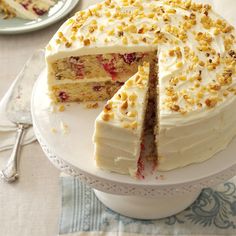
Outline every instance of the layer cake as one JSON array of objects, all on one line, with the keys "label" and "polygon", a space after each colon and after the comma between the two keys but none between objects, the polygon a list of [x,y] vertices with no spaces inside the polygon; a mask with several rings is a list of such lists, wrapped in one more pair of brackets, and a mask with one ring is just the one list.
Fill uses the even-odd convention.
[{"label": "layer cake", "polygon": [[156,142],[158,157],[158,170],[165,171],[206,160],[211,157],[217,152],[225,148],[236,134],[236,75],[236,44],[234,28],[212,10],[211,5],[178,0],[106,0],[78,13],[73,17],[65,22],[54,36],[47,47],[46,54],[48,73],[48,82],[52,100],[56,102],[97,100],[110,99],[129,77],[137,72],[137,68],[145,61],[154,62],[159,69],[155,81],[156,87],[150,90],[151,94],[160,94],[154,98],[156,114]]}]

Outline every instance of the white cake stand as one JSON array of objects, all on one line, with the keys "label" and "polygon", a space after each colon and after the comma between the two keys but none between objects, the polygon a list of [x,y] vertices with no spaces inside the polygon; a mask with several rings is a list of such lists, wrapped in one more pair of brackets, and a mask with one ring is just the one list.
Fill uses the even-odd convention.
[{"label": "white cake stand", "polygon": [[192,203],[198,196],[203,188],[218,184],[234,176],[236,172],[236,139],[233,140],[226,150],[219,153],[209,160],[199,164],[195,164],[176,170],[148,175],[142,180],[135,179],[128,176],[111,173],[96,168],[93,157],[94,149],[92,138],[94,127],[94,121],[96,117],[100,112],[102,108],[101,103],[98,109],[89,109],[83,104],[68,104],[64,112],[53,111],[52,106],[48,97],[46,75],[45,70],[40,76],[35,85],[32,98],[32,112],[34,128],[37,138],[49,160],[58,168],[69,175],[77,177],[93,188],[98,199],[111,209],[119,213],[130,217],[142,219],[156,219],[166,217],[182,211]]}]

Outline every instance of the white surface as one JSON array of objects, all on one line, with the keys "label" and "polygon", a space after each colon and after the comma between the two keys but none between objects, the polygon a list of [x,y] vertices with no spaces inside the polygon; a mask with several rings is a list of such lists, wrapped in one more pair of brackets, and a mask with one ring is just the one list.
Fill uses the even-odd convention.
[{"label": "white surface", "polygon": [[[32,115],[34,128],[38,139],[49,158],[60,162],[59,168],[63,170],[67,167],[73,169],[75,173],[71,175],[79,175],[81,179],[85,181],[93,187],[105,192],[117,194],[122,194],[144,196],[175,195],[177,191],[182,193],[198,191],[204,187],[217,184],[232,177],[236,172],[236,161],[235,157],[236,147],[236,137],[224,151],[218,153],[212,158],[204,162],[166,172],[156,172],[145,176],[144,180],[139,180],[126,175],[122,175],[101,170],[95,166],[94,155],[94,145],[92,139],[94,128],[94,121],[102,109],[102,105],[97,109],[87,109],[84,103],[75,103],[67,105],[64,112],[52,111],[52,105],[48,95],[46,71],[43,71],[35,85],[32,96]],[[63,122],[68,128],[67,132],[60,126]],[[125,186],[126,188],[122,192],[121,188]],[[158,177],[162,174],[164,178]]]},{"label": "white surface", "polygon": [[[11,185],[0,182],[0,236],[54,236],[58,234],[58,226],[61,202],[61,197],[59,181],[59,172],[47,159],[38,143],[34,143],[23,147],[22,151],[20,168],[21,172],[21,177],[18,183]],[[15,78],[26,61],[33,53],[36,49],[44,47],[63,21],[62,21],[46,29],[28,34],[9,36],[0,36],[0,99],[1,99]],[[10,154],[10,151],[0,152],[0,169],[5,164]],[[97,2],[97,0],[81,0],[76,9],[86,8],[89,4]]]},{"label": "white surface", "polygon": [[105,193],[94,189],[95,194],[102,203],[114,211],[126,216],[138,219],[160,219],[166,217],[171,216],[184,210],[196,200],[199,195],[201,191],[196,192],[187,194],[183,196],[169,196],[153,198],[134,196],[126,196],[116,195]]}]

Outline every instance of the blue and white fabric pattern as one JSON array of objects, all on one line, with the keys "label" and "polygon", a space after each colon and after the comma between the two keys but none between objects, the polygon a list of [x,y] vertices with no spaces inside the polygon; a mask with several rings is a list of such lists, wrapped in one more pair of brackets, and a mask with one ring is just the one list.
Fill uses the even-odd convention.
[{"label": "blue and white fabric pattern", "polygon": [[136,220],[118,214],[105,207],[96,197],[92,189],[77,179],[72,177],[61,177],[62,187],[62,208],[60,224],[60,235],[73,236],[93,236],[97,235],[110,236],[136,236],[145,235],[149,236],[154,235],[160,236],[175,235],[188,236],[231,235],[236,235],[236,177],[225,183],[220,185],[215,188],[210,188],[204,189],[198,199],[188,208],[184,211],[174,216],[158,220]]}]

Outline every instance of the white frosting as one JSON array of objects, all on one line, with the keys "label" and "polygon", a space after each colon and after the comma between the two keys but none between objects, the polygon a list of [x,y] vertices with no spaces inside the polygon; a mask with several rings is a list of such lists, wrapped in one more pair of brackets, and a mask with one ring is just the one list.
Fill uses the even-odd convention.
[{"label": "white frosting", "polygon": [[[158,163],[158,170],[165,171],[195,163],[207,160],[219,151],[225,148],[236,134],[236,129],[235,125],[236,119],[236,99],[235,92],[232,92],[227,96],[222,95],[228,91],[228,87],[236,88],[236,78],[235,73],[232,77],[232,83],[229,85],[221,85],[220,91],[204,91],[198,99],[198,93],[202,91],[203,86],[208,88],[210,84],[218,84],[217,75],[222,74],[228,62],[224,62],[224,58],[229,55],[225,49],[223,37],[213,35],[212,30],[205,30],[199,23],[196,27],[196,32],[209,32],[212,38],[212,46],[221,56],[221,62],[214,71],[209,71],[206,67],[198,65],[190,71],[186,69],[194,63],[189,59],[185,59],[183,47],[186,45],[180,45],[183,57],[181,58],[167,56],[171,45],[167,44],[159,46],[159,52],[158,56],[159,60],[159,107],[159,124],[158,147],[159,156]],[[186,114],[178,113],[166,108],[166,100],[168,96],[165,89],[170,86],[170,79],[183,75],[188,79],[179,82],[176,86],[172,86],[178,97],[178,104],[181,108],[186,109]],[[188,31],[188,37],[191,38],[191,44],[188,44],[191,49],[202,61],[206,62],[210,58],[214,61],[212,56],[207,57],[205,53],[200,52],[197,48],[199,44]],[[205,103],[206,99],[210,97],[216,97],[217,101],[217,105],[210,109]],[[199,87],[195,87],[194,81],[191,83],[190,78],[199,74],[200,70],[202,80]],[[181,93],[185,89],[187,95],[196,101],[193,105],[188,103]],[[214,20],[219,17],[211,11],[208,15]],[[183,62],[183,67],[177,69],[175,64],[179,61]],[[197,106],[197,102],[202,104],[202,107]],[[235,41],[233,47],[235,49]]]},{"label": "white frosting", "polygon": [[[159,159],[158,170],[167,170],[183,166],[210,158],[213,154],[225,147],[236,133],[235,129],[230,127],[236,119],[235,105],[236,101],[236,70],[235,56],[229,56],[229,50],[236,50],[235,33],[225,21],[208,7],[177,0],[161,0],[157,1],[143,0],[137,0],[132,4],[128,1],[117,0],[113,1],[106,1],[91,7],[87,10],[78,13],[71,19],[65,22],[49,43],[46,54],[49,82],[52,83],[55,79],[50,65],[57,59],[73,56],[95,54],[140,52],[158,50],[159,103],[157,108],[159,112],[159,126],[160,132],[158,138]],[[224,83],[222,76],[225,72],[230,74],[229,80]],[[95,19],[97,27],[93,32],[89,32]],[[135,26],[136,30],[132,31],[129,26]],[[178,76],[178,81],[173,84],[173,80]],[[118,14],[128,12],[124,17]],[[118,34],[122,30],[122,37]],[[85,43],[89,41],[89,46]],[[112,155],[108,155],[113,160]],[[79,29],[74,31],[75,27]],[[119,27],[123,24],[122,29]]]},{"label": "white frosting", "polygon": [[81,80],[77,79],[77,80],[66,79],[60,80],[56,80],[51,83],[51,85],[69,84],[87,83],[98,82],[96,81],[103,82],[109,81],[111,80],[110,77],[94,77],[96,78],[92,78],[86,79],[86,78]]},{"label": "white frosting", "polygon": [[[211,112],[210,111],[206,111],[205,115],[198,115],[195,122],[188,123],[178,122],[178,119],[172,119],[171,123],[167,124],[161,126],[159,137],[159,164],[158,169],[161,171],[165,171],[195,163],[207,160],[217,152],[226,148],[229,143],[236,134],[236,110],[234,109],[236,106],[236,101],[234,97],[232,97],[220,107]],[[165,121],[162,116],[161,120]]]},{"label": "white frosting", "polygon": [[[140,154],[140,147],[142,139],[143,126],[148,96],[149,66],[150,65],[145,65],[143,68],[144,72],[139,72],[128,80],[107,104],[111,104],[112,109],[111,110],[112,118],[109,120],[104,120],[105,110],[100,114],[96,120],[95,125],[94,141],[96,145],[95,152],[96,162],[99,167],[108,170],[120,173],[133,175],[137,169],[137,164]],[[142,78],[142,82],[141,86],[137,84],[136,79],[138,75]],[[128,106],[127,109],[122,109],[122,104],[127,101]],[[129,112],[135,112],[133,116],[129,116]],[[133,100],[134,104],[132,106],[132,96],[136,96]],[[124,99],[122,101],[122,94],[126,94]]]}]

